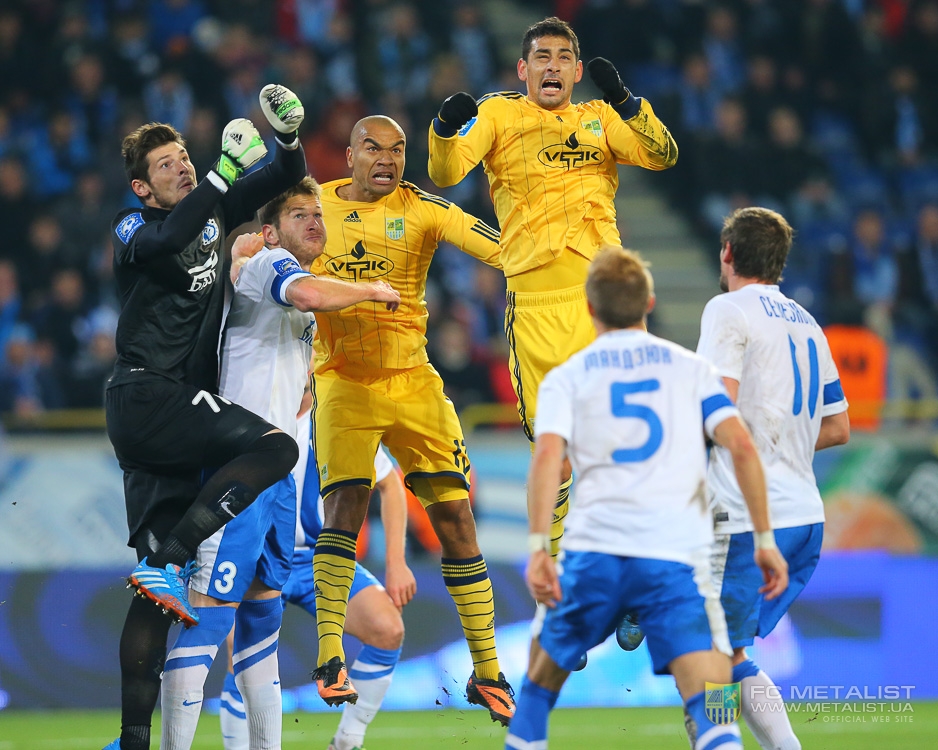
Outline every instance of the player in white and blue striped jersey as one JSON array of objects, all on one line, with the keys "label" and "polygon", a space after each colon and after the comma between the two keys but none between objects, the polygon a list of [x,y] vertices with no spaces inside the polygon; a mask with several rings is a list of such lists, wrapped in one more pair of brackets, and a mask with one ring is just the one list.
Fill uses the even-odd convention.
[{"label": "player in white and blue striped jersey", "polygon": [[[186,750],[191,746],[202,705],[204,681],[220,646],[236,622],[233,659],[236,682],[244,698],[252,746],[278,747],[282,733],[282,713],[277,646],[282,613],[280,592],[288,579],[292,560],[296,511],[296,490],[291,474],[258,496],[248,509],[199,546],[196,561],[199,568],[190,580],[189,600],[200,616],[199,627],[181,631],[167,656],[161,686],[162,750]],[[296,417],[302,401],[312,349],[315,310],[339,309],[364,301],[385,302],[393,310],[401,297],[386,283],[353,283],[318,278],[308,273],[312,261],[321,254],[326,240],[319,185],[308,177],[270,201],[261,210],[262,235],[242,235],[233,244],[231,276],[234,292],[222,339],[220,396],[257,414],[288,435],[296,437]]]},{"label": "player in white and blue striped jersey", "polygon": [[758,592],[759,580],[750,567],[752,523],[733,473],[729,454],[720,446],[714,447],[708,475],[708,487],[712,497],[716,536],[713,558],[715,584],[720,590],[734,656],[733,680],[742,684],[742,715],[763,749],[798,750],[801,746],[793,732],[775,683],[745,653],[756,637],[768,635],[806,585],[818,563],[823,535],[824,509],[813,470],[814,451],[847,442],[849,435],[847,405],[826,338],[813,316],[781,292],[778,285],[791,245],[793,232],[784,217],[770,209],[751,207],[738,210],[727,218],[721,236],[721,288],[725,293],[710,300],[703,313],[697,352],[713,363],[751,432],[766,470],[771,517],[779,548],[789,564],[790,586],[783,596],[769,602]]},{"label": "player in white and blue striped jersey", "polygon": [[[540,633],[532,643],[531,660],[506,741],[506,749],[533,750],[546,749],[548,715],[568,674],[587,650],[607,639],[625,614],[633,611],[643,626],[656,674],[672,673],[685,705],[694,750],[741,747],[739,728],[708,711],[705,701],[705,683],[730,683],[730,650],[722,608],[710,582],[709,557],[713,528],[706,499],[706,434],[729,450],[758,534],[753,557],[765,580],[762,590],[769,599],[780,595],[787,586],[787,566],[772,542],[763,470],[751,438],[712,365],[688,350],[646,332],[645,316],[654,304],[651,277],[638,255],[619,248],[606,248],[592,261],[585,289],[598,339],[547,375],[540,388],[535,451],[528,481],[530,530],[527,581],[533,598],[549,607]],[[570,459],[578,479],[562,545],[563,571],[559,577],[550,553],[550,526],[563,457]]]}]

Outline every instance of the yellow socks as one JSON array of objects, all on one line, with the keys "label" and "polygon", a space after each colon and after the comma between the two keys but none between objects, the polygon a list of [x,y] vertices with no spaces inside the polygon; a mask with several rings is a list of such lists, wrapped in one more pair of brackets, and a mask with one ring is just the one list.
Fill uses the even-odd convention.
[{"label": "yellow socks", "polygon": [[323,665],[336,655],[345,661],[342,639],[345,626],[350,589],[355,575],[357,534],[332,528],[324,528],[318,537],[313,559],[313,572],[317,613],[317,626],[319,642],[318,665]]},{"label": "yellow socks", "polygon": [[492,587],[484,560],[481,554],[475,557],[464,559],[443,558],[441,564],[444,582],[455,603],[471,654],[476,676],[482,679],[497,680],[500,672],[495,643],[495,620]]}]

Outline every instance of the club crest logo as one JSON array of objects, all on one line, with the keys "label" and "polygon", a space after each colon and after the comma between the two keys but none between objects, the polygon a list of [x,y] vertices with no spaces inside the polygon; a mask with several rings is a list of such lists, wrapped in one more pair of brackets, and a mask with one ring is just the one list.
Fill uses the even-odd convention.
[{"label": "club crest logo", "polygon": [[723,684],[705,682],[705,714],[709,720],[718,725],[726,725],[734,723],[739,718],[741,702],[741,683]]},{"label": "club crest logo", "polygon": [[582,127],[597,137],[601,137],[603,132],[601,122],[599,119],[595,119],[582,123]]},{"label": "club crest logo", "polygon": [[215,219],[209,219],[202,231],[202,245],[207,246],[217,239],[219,233],[219,229]]},{"label": "club crest logo", "polygon": [[394,218],[392,219],[386,219],[386,236],[392,240],[398,240],[402,238],[404,234],[404,218]]},{"label": "club crest logo", "polygon": [[121,242],[126,245],[135,233],[145,222],[140,212],[136,212],[128,215],[119,223],[116,229],[116,233]]}]

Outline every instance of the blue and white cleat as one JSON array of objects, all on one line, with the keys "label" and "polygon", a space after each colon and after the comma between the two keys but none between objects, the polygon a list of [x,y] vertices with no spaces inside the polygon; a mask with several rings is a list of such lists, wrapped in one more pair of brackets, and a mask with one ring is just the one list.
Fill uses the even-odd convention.
[{"label": "blue and white cleat", "polygon": [[640,646],[645,636],[633,615],[626,615],[619,624],[616,630],[616,638],[619,645],[623,650],[628,652],[633,651]]},{"label": "blue and white cleat", "polygon": [[102,750],[121,750],[120,739],[116,739]]},{"label": "blue and white cleat", "polygon": [[188,602],[186,583],[195,566],[191,563],[184,568],[171,564],[162,569],[148,566],[146,556],[137,566],[128,579],[128,587],[136,588],[136,594],[144,596],[152,601],[177,622],[181,622],[187,628],[199,624],[199,615]]}]

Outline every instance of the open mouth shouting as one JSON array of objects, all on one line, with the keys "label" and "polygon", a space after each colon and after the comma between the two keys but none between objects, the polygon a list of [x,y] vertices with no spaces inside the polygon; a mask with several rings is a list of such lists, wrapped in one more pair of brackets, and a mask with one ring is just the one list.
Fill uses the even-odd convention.
[{"label": "open mouth shouting", "polygon": [[548,95],[555,94],[560,94],[563,90],[563,85],[559,78],[545,78],[541,85],[541,92]]},{"label": "open mouth shouting", "polygon": [[372,182],[379,186],[386,187],[393,187],[396,180],[394,173],[389,170],[378,170],[372,173]]}]

